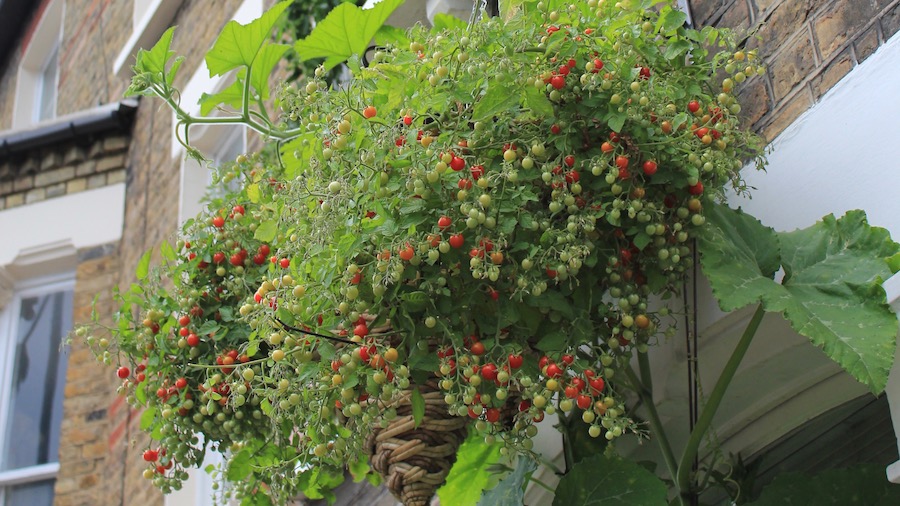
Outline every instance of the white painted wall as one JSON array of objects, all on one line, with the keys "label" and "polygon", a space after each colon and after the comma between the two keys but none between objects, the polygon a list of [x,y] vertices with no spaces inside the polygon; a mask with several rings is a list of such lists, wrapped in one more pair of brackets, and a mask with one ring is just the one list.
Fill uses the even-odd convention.
[{"label": "white painted wall", "polygon": [[115,242],[121,237],[124,217],[125,183],[114,185],[54,198],[28,205],[0,211],[0,267],[12,265],[19,255],[45,245],[68,241],[77,249]]}]

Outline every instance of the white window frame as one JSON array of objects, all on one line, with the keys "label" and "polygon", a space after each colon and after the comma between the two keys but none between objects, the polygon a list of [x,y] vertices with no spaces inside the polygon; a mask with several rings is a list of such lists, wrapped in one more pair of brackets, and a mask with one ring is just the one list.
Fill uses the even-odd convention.
[{"label": "white window frame", "polygon": [[[28,44],[23,53],[17,75],[12,127],[16,129],[26,127],[38,122],[42,97],[41,86],[45,70],[54,51],[58,51],[62,38],[62,32],[65,7],[64,0],[52,0],[46,8],[29,40]],[[55,115],[57,90],[54,96],[54,117]],[[54,87],[58,86],[58,68]]]},{"label": "white window frame", "polygon": [[193,217],[203,210],[204,206],[201,202],[207,191],[212,180],[212,167],[219,163],[234,160],[221,160],[219,153],[225,150],[225,144],[238,141],[241,145],[241,153],[246,152],[247,142],[247,128],[242,125],[213,125],[202,129],[198,128],[192,137],[192,145],[209,159],[210,163],[203,163],[191,158],[183,158],[181,166],[181,177],[179,211],[179,223],[183,223],[188,219]]},{"label": "white window frame", "polygon": [[[75,291],[75,276],[73,270],[62,273],[31,279],[16,284],[14,294],[8,304],[0,310],[0,370],[2,374],[0,378],[0,455],[6,454],[4,444],[6,437],[7,426],[9,422],[12,376],[15,369],[17,322],[22,299],[62,291]],[[59,460],[57,455],[56,461],[29,467],[0,472],[0,504],[5,504],[7,490],[13,486],[37,482],[56,478],[59,470]],[[70,326],[74,323],[69,321]]]}]

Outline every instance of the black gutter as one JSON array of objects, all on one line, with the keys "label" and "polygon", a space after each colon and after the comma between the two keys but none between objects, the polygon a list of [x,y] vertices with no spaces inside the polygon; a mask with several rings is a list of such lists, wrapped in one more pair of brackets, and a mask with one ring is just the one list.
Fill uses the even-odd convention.
[{"label": "black gutter", "polygon": [[105,105],[89,110],[57,118],[28,130],[13,130],[0,132],[0,162],[18,153],[35,150],[54,145],[62,142],[89,138],[96,134],[114,131],[129,132],[138,106],[137,99],[125,99],[121,101]]}]

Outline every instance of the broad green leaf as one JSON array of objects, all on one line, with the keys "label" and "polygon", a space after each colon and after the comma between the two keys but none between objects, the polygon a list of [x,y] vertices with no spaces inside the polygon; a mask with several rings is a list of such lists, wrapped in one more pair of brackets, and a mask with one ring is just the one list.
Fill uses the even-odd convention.
[{"label": "broad green leaf", "polygon": [[668,60],[672,60],[680,56],[685,53],[691,48],[691,44],[687,40],[679,39],[668,44],[664,53],[664,57]]},{"label": "broad green leaf", "polygon": [[896,274],[900,269],[900,252],[887,258],[888,266],[892,274]]},{"label": "broad green leaf", "polygon": [[144,279],[148,276],[149,272],[149,266],[151,258],[151,250],[147,250],[140,259],[138,265],[136,269],[136,277],[140,280]]},{"label": "broad green leaf", "polygon": [[[850,211],[841,220],[829,215],[811,227],[793,232],[776,234],[745,214],[720,206],[713,206],[707,215],[710,226],[698,243],[703,269],[723,310],[731,310],[759,301],[767,312],[781,312],[797,333],[807,337],[849,373],[876,393],[883,391],[894,355],[897,320],[887,303],[880,282],[892,274],[885,259],[895,254],[900,247],[891,240],[886,230],[869,226],[862,211]],[[770,278],[781,263],[785,272],[783,284],[776,283]]]},{"label": "broad green leaf", "polygon": [[766,310],[782,311],[796,332],[807,337],[859,381],[867,385],[876,394],[884,390],[893,361],[898,327],[896,315],[888,306],[881,282],[892,274],[885,260],[900,249],[885,229],[869,226],[864,211],[850,211],[839,220],[830,215],[807,229],[779,234],[785,273],[784,286],[790,296],[769,297]]},{"label": "broad green leaf", "polygon": [[227,87],[217,93],[211,94],[203,93],[198,101],[201,115],[208,116],[218,105],[223,104],[238,111],[242,108],[243,90],[242,79],[236,79]]},{"label": "broad green leaf", "polygon": [[460,447],[457,453],[457,459],[450,472],[445,483],[437,492],[441,504],[457,506],[469,506],[477,504],[483,491],[490,481],[490,473],[487,468],[499,461],[501,445],[495,444],[489,445],[485,443],[483,437],[473,433]]},{"label": "broad green leaf", "polygon": [[359,460],[355,460],[350,462],[347,467],[353,478],[353,483],[358,483],[364,480],[371,470],[371,468],[366,458],[360,458]]},{"label": "broad green leaf", "polygon": [[158,410],[155,406],[150,406],[143,411],[140,418],[140,429],[143,431],[147,431],[151,426],[155,420]]},{"label": "broad green leaf", "polygon": [[658,19],[656,29],[664,33],[669,33],[684,25],[688,15],[683,11],[666,6],[660,11],[660,15]]},{"label": "broad green leaf", "polygon": [[486,120],[518,103],[519,99],[518,94],[510,87],[505,85],[500,82],[495,80],[490,82],[487,92],[478,101],[473,108],[472,119],[474,121]]},{"label": "broad green leaf", "polygon": [[249,476],[252,470],[251,461],[251,451],[248,449],[243,449],[230,458],[227,465],[226,477],[228,481],[235,483],[242,481],[248,476]]},{"label": "broad green leaf", "polygon": [[849,506],[853,505],[864,506],[892,506],[900,504],[900,485],[891,483],[886,479],[883,466],[871,464],[861,464],[853,468],[828,470],[811,477],[800,473],[787,473],[777,476],[773,482],[765,488],[758,499],[746,506]]},{"label": "broad green leaf", "polygon": [[163,258],[167,260],[171,261],[176,259],[177,255],[174,249],[171,244],[167,241],[163,241],[160,247],[160,251]]},{"label": "broad green leaf", "polygon": [[164,73],[169,59],[176,53],[170,49],[175,28],[174,26],[167,29],[162,35],[155,45],[148,51],[143,49],[138,52],[134,68],[136,72]]},{"label": "broad green leaf", "polygon": [[411,396],[411,405],[413,418],[415,427],[418,427],[421,423],[425,413],[425,400],[418,388],[413,388]]},{"label": "broad green leaf", "polygon": [[246,189],[248,197],[252,203],[259,203],[260,193],[259,187],[257,183],[252,183],[247,186]]},{"label": "broad green leaf", "polygon": [[273,241],[278,231],[278,225],[276,220],[269,220],[259,224],[254,234],[254,238],[262,242],[267,243]]},{"label": "broad green leaf", "polygon": [[622,128],[623,128],[627,118],[627,115],[623,113],[617,113],[610,116],[607,122],[610,129],[616,132],[621,132]]},{"label": "broad green leaf", "polygon": [[557,487],[553,506],[602,506],[664,506],[668,505],[666,485],[657,477],[638,464],[620,457],[599,454],[591,458],[586,459],[574,465],[568,473],[562,477]]},{"label": "broad green leaf", "polygon": [[257,92],[260,100],[268,100],[270,87],[268,81],[270,75],[285,53],[291,46],[287,44],[280,44],[266,43],[262,48],[256,58],[251,69],[250,84]]},{"label": "broad green leaf", "polygon": [[301,61],[317,58],[325,58],[324,66],[327,71],[347,59],[352,55],[360,55],[365,51],[373,37],[393,11],[401,4],[404,0],[383,0],[372,8],[364,10],[350,3],[343,3],[332,10],[325,19],[319,22],[308,37],[296,42],[295,48]]},{"label": "broad green leaf", "polygon": [[739,210],[735,211],[724,205],[709,203],[706,207],[706,215],[709,225],[698,240],[704,274],[708,277],[720,307],[725,311],[731,311],[758,301],[765,294],[780,288],[772,278],[780,266],[779,248],[776,235],[773,229],[766,227],[753,217]]},{"label": "broad green leaf", "polygon": [[516,466],[512,473],[504,478],[492,489],[484,492],[477,506],[521,506],[524,502],[524,492],[530,476],[537,467],[537,463],[532,459],[519,455]]},{"label": "broad green leaf", "polygon": [[554,109],[552,104],[549,100],[544,92],[539,89],[532,86],[524,86],[524,107],[529,108],[536,117],[547,118],[554,116]]},{"label": "broad green leaf", "polygon": [[393,45],[397,47],[407,47],[410,42],[405,30],[387,25],[382,25],[376,33],[374,37],[376,45],[382,46]]},{"label": "broad green leaf", "polygon": [[458,29],[464,29],[468,26],[466,22],[453,15],[445,13],[439,13],[434,16],[433,23],[432,32],[447,30],[452,31]]},{"label": "broad green leaf", "polygon": [[[262,46],[272,34],[273,27],[282,13],[289,5],[291,1],[285,1],[275,5],[260,17],[245,25],[233,20],[228,22],[206,56],[206,61],[211,77],[224,74],[238,67],[253,65],[261,51]],[[271,71],[271,67],[267,70]]]}]

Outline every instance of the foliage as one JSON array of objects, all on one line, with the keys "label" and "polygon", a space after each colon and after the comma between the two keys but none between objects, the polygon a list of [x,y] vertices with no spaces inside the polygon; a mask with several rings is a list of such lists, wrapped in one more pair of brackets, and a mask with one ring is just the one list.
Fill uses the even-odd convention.
[{"label": "foliage", "polygon": [[[831,358],[877,394],[884,390],[893,361],[897,330],[897,318],[886,302],[881,282],[891,275],[886,259],[899,251],[885,229],[869,226],[862,211],[851,211],[839,220],[830,215],[809,228],[788,233],[776,233],[751,216],[718,204],[708,214],[712,227],[700,239],[703,269],[723,310],[732,310],[760,300],[767,311],[781,312],[797,332],[808,337]],[[775,274],[783,266],[785,275],[781,284],[773,280]]]},{"label": "foliage", "polygon": [[598,454],[582,461],[563,477],[558,486],[553,505],[557,506],[572,505],[615,505],[628,506],[640,504],[646,506],[664,506],[668,504],[666,485],[649,471],[638,464],[618,457],[604,454]]},{"label": "foliage", "polygon": [[828,470],[811,477],[797,473],[788,473],[778,476],[769,487],[764,490],[760,498],[747,506],[810,506],[847,505],[886,506],[900,503],[900,485],[892,484],[885,479],[883,467],[871,464],[862,464],[852,468]]},{"label": "foliage", "polygon": [[[158,442],[145,474],[165,490],[176,488],[209,448],[229,454],[225,474],[245,504],[284,503],[298,493],[329,500],[347,465],[357,480],[377,481],[366,461],[370,436],[395,420],[397,399],[409,397],[416,426],[426,414],[422,389],[441,388],[448,416],[468,417],[475,442],[463,446],[441,500],[471,505],[490,482],[483,470],[500,454],[519,453],[517,468],[481,501],[518,499],[532,470],[532,441],[545,414],[561,413],[567,446],[567,467],[555,503],[622,500],[645,504],[665,501],[665,484],[644,468],[617,458],[607,442],[627,434],[645,435],[626,407],[624,389],[634,389],[645,404],[681,500],[696,492],[688,466],[677,466],[652,402],[646,352],[670,327],[668,300],[680,293],[696,238],[704,252],[704,267],[726,309],[762,300],[767,309],[780,312],[872,389],[883,388],[884,336],[856,339],[858,315],[848,310],[836,329],[817,325],[835,310],[837,297],[852,296],[879,325],[895,330],[873,281],[898,247],[856,213],[792,234],[777,234],[717,204],[727,187],[746,192],[739,171],[748,158],[762,164],[760,140],[739,126],[736,87],[760,68],[755,53],[737,50],[728,31],[686,29],[683,14],[660,0],[567,3],[552,0],[507,3],[503,17],[467,24],[440,18],[431,31],[419,26],[405,32],[378,28],[400,1],[388,0],[367,11],[342,3],[292,48],[269,40],[285,1],[250,24],[229,23],[206,57],[213,74],[235,71],[233,85],[203,99],[199,118],[182,110],[174,79],[181,61],[171,49],[171,29],[152,50],[139,52],[130,93],[159,96],[177,113],[179,140],[196,156],[187,133],[192,124],[245,124],[272,140],[271,156],[242,156],[224,178],[241,184],[181,229],[176,247],[162,245],[162,264],[151,270],[149,253],[139,267],[139,283],[119,295],[122,306],[110,338],[96,333],[88,339],[105,362],[131,361],[122,388],[133,405],[145,408],[141,426]],[[295,51],[299,60],[324,57],[326,62],[303,81],[285,83],[274,96],[282,117],[272,116],[268,81],[280,58]],[[691,461],[731,378],[724,375],[711,398],[682,460]],[[346,59],[354,78],[338,87],[328,86],[327,69]],[[372,36],[383,46],[365,67],[363,54]],[[841,283],[832,282],[835,267],[858,264]],[[738,347],[746,352],[761,313]],[[771,279],[781,265],[787,274],[782,285]],[[630,366],[635,355],[642,369],[639,379]],[[733,375],[742,355],[736,353],[728,368]],[[603,436],[599,446],[582,443]],[[225,115],[205,116],[218,107]]]}]

